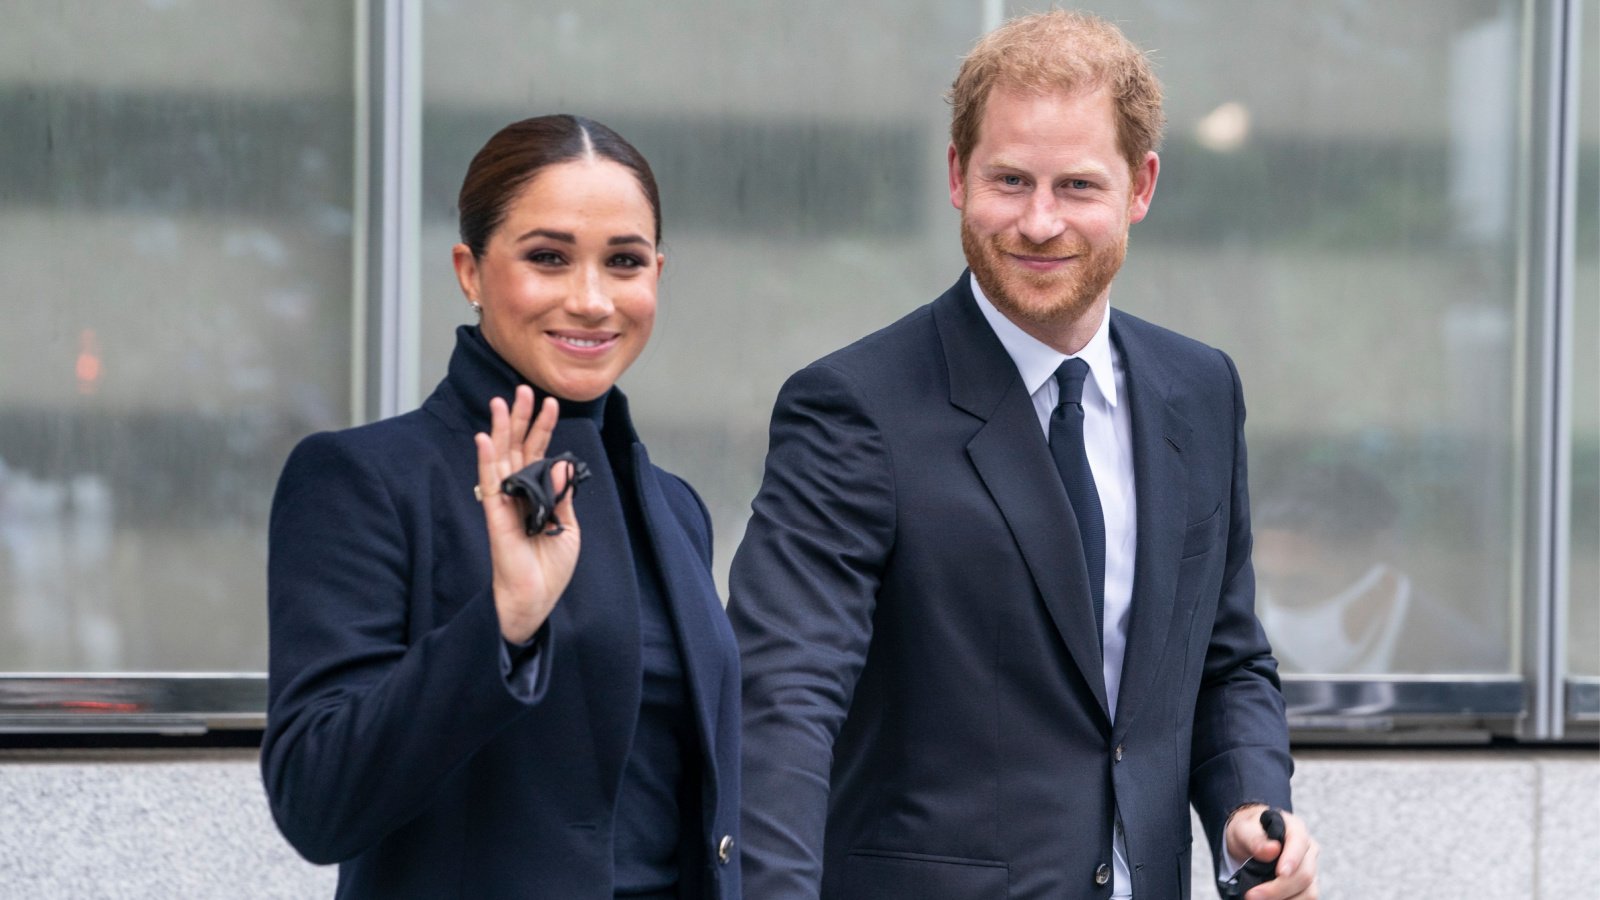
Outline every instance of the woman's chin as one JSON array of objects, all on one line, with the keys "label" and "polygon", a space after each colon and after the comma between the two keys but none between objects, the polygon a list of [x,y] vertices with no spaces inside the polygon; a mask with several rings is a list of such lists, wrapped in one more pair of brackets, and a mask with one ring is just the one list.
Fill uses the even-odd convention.
[{"label": "woman's chin", "polygon": [[541,391],[554,396],[559,400],[581,403],[592,401],[606,394],[615,385],[615,379],[590,376],[540,379],[529,379],[531,383]]}]

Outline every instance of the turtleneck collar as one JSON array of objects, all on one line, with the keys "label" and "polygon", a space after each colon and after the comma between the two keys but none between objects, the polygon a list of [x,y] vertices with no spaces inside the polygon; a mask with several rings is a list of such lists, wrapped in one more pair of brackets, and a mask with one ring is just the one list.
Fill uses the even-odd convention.
[{"label": "turtleneck collar", "polygon": [[[456,346],[450,360],[446,379],[425,407],[435,408],[434,400],[446,392],[454,394],[450,414],[441,409],[435,411],[470,432],[487,432],[490,426],[489,399],[498,396],[510,402],[518,385],[527,384],[534,389],[536,405],[552,394],[526,380],[490,346],[476,325],[458,326]],[[610,391],[590,401],[572,401],[558,397],[561,420],[587,418],[604,431],[607,424],[622,427],[627,438],[637,441],[629,419],[626,398],[614,385]]]},{"label": "turtleneck collar", "polygon": [[612,390],[592,400],[586,401],[575,401],[558,399],[559,405],[559,418],[563,420],[571,419],[586,418],[594,422],[597,428],[601,427],[605,420],[605,413],[609,396],[616,390],[613,386]]}]

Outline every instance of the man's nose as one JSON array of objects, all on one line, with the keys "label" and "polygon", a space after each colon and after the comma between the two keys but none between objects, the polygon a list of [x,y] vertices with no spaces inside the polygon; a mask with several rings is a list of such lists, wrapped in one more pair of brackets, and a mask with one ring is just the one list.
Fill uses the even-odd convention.
[{"label": "man's nose", "polygon": [[1058,237],[1065,231],[1065,219],[1059,201],[1048,188],[1038,188],[1030,195],[1025,209],[1018,223],[1018,228],[1022,237],[1034,244],[1039,245],[1045,244]]}]

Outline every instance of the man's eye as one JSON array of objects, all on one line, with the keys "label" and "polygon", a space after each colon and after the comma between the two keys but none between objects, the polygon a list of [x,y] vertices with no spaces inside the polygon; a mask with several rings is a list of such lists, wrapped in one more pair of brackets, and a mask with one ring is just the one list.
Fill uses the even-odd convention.
[{"label": "man's eye", "polygon": [[1089,181],[1082,179],[1073,179],[1068,182],[1068,186],[1075,190],[1085,190],[1091,187],[1091,183]]},{"label": "man's eye", "polygon": [[1008,186],[1021,186],[1023,183],[1021,176],[1015,175],[1003,175],[1000,179],[1002,183]]}]

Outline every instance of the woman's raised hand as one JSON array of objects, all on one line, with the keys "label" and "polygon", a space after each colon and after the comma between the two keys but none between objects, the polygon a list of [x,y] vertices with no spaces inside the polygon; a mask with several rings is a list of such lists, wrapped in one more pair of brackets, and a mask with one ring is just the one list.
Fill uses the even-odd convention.
[{"label": "woman's raised hand", "polygon": [[[556,507],[556,516],[562,528],[559,534],[526,534],[517,502],[499,489],[505,478],[544,457],[559,414],[556,400],[547,398],[534,418],[534,392],[526,385],[518,387],[510,410],[501,397],[490,401],[491,431],[475,435],[478,464],[478,484],[487,523],[492,569],[494,600],[503,637],[514,644],[528,641],[542,626],[571,579],[579,553],[580,535],[570,491]],[[557,497],[573,473],[570,463],[556,463],[550,475]]]}]

